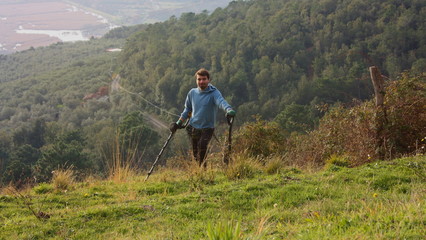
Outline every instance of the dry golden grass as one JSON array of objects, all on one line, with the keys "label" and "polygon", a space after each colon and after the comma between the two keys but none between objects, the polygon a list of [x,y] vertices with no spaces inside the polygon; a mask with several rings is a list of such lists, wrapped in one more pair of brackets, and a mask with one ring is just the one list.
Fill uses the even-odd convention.
[{"label": "dry golden grass", "polygon": [[287,164],[286,164],[285,160],[282,156],[274,155],[269,157],[265,160],[264,171],[268,174],[276,174],[278,173],[287,166],[289,165]]},{"label": "dry golden grass", "polygon": [[75,181],[75,176],[72,167],[70,167],[66,169],[58,169],[54,171],[53,172],[52,184],[53,184],[55,190],[60,191],[64,191],[72,189],[74,185]]},{"label": "dry golden grass", "polygon": [[239,155],[235,157],[234,157],[233,161],[229,164],[225,171],[225,175],[226,175],[228,179],[237,179],[250,178],[254,177],[256,173],[261,172],[262,166],[262,165],[258,158],[243,156],[245,155]]},{"label": "dry golden grass", "polygon": [[108,162],[109,175],[109,180],[110,180],[116,183],[119,183],[128,181],[137,176],[137,172],[134,166],[136,149],[137,144],[129,144],[132,146],[123,146],[122,141],[120,141],[120,135],[118,132],[111,147],[112,149],[112,153]]}]

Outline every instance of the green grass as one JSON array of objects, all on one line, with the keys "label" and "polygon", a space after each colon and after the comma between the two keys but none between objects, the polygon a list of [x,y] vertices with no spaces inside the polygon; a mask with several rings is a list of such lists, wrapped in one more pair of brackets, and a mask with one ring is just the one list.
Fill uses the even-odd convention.
[{"label": "green grass", "polygon": [[[424,178],[426,163],[425,155],[385,162],[376,162],[356,168],[348,168],[336,165],[313,173],[294,168],[285,168],[268,175],[264,169],[260,169],[246,178],[234,178],[221,169],[205,173],[209,177],[204,177],[199,173],[180,172],[176,170],[173,175],[169,169],[163,169],[159,172],[155,172],[147,182],[143,182],[144,176],[137,177],[133,180],[120,183],[112,181],[97,181],[74,183],[72,188],[62,191],[54,190],[53,185],[43,184],[21,192],[29,204],[25,204],[22,198],[4,188],[0,197],[0,239],[423,239],[426,235],[426,183]],[[28,208],[47,214],[49,218],[37,218]]]}]

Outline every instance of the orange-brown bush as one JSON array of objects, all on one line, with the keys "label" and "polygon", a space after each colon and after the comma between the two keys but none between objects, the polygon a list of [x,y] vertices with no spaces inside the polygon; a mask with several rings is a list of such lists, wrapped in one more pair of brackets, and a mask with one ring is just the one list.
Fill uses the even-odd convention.
[{"label": "orange-brown bush", "polygon": [[[383,129],[381,137],[377,135],[377,129],[379,125],[376,121],[379,110],[371,100],[354,107],[347,109],[341,106],[333,107],[320,121],[319,128],[306,135],[297,135],[289,138],[286,150],[286,158],[300,165],[311,163],[321,166],[331,155],[339,155],[348,157],[351,166],[359,165],[381,157],[389,159],[412,153],[419,148],[419,143],[426,135],[426,86],[425,75],[411,77],[406,73],[397,81],[389,82],[386,89],[385,102],[386,119],[383,123]],[[382,148],[385,154],[381,156],[378,148]]]},{"label": "orange-brown bush", "polygon": [[306,135],[294,135],[289,138],[286,153],[286,160],[302,166],[308,164],[310,165],[321,166],[325,163],[325,161],[333,155],[347,156],[351,165],[355,165],[363,163],[374,157],[375,149],[375,134],[373,122],[374,116],[374,112],[371,107],[372,103],[369,102],[362,105],[357,106],[350,109],[346,109],[341,106],[335,107],[322,118],[320,122],[319,128]]},{"label": "orange-brown bush", "polygon": [[[404,72],[399,80],[388,82],[386,89],[384,107],[386,114],[382,115],[386,118],[380,124],[376,121],[383,111],[376,107],[373,100],[362,103],[350,108],[346,108],[340,105],[333,107],[320,121],[319,128],[307,134],[294,134],[285,138],[278,126],[272,123],[259,120],[244,126],[236,137],[235,151],[247,153],[251,156],[266,156],[274,154],[283,154],[283,161],[301,166],[323,166],[326,160],[333,156],[341,156],[348,160],[350,166],[360,165],[378,159],[391,159],[405,155],[418,153],[420,148],[425,147],[426,142],[421,140],[426,138],[426,74],[414,77]],[[383,128],[379,133],[379,125]]]},{"label": "orange-brown bush", "polygon": [[347,109],[341,106],[336,107],[329,112],[321,121],[318,129],[314,131],[309,135],[316,144],[311,146],[318,149],[312,149],[314,153],[321,153],[319,156],[317,155],[313,162],[322,165],[331,155],[344,155],[349,157],[351,165],[358,165],[366,162],[375,157],[375,143],[374,106],[372,101]]},{"label": "orange-brown bush", "polygon": [[390,158],[397,157],[403,154],[410,154],[419,150],[419,145],[426,136],[426,73],[416,77],[410,77],[408,73],[403,73],[401,80],[392,82],[387,88],[387,95],[385,95],[385,105],[387,113],[387,124],[385,127],[386,140],[385,144]]}]

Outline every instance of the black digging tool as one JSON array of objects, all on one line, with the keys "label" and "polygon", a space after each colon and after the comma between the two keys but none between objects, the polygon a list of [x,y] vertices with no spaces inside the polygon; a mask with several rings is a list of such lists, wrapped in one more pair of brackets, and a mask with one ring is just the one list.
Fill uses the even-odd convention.
[{"label": "black digging tool", "polygon": [[235,117],[227,117],[227,119],[229,127],[228,137],[226,142],[225,145],[225,150],[223,156],[223,162],[227,165],[228,165],[231,159],[231,154],[232,136],[232,129],[234,118]]},{"label": "black digging tool", "polygon": [[[172,138],[176,131],[171,131],[159,154],[157,156],[145,179],[145,181],[147,181],[149,177],[152,173],[156,165],[164,151]],[[188,125],[191,114],[190,114],[184,125],[180,128],[184,128]]]}]

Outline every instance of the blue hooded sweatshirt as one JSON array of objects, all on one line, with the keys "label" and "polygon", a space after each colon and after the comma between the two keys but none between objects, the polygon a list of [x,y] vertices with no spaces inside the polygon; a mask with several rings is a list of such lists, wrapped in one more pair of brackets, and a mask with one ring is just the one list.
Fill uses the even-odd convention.
[{"label": "blue hooded sweatshirt", "polygon": [[207,128],[214,128],[216,123],[216,116],[219,108],[226,112],[232,108],[223,97],[219,90],[215,87],[210,84],[204,91],[198,88],[194,88],[190,90],[186,98],[184,110],[181,115],[181,119],[187,119],[190,111],[192,114],[189,124],[193,127],[198,129]]}]

